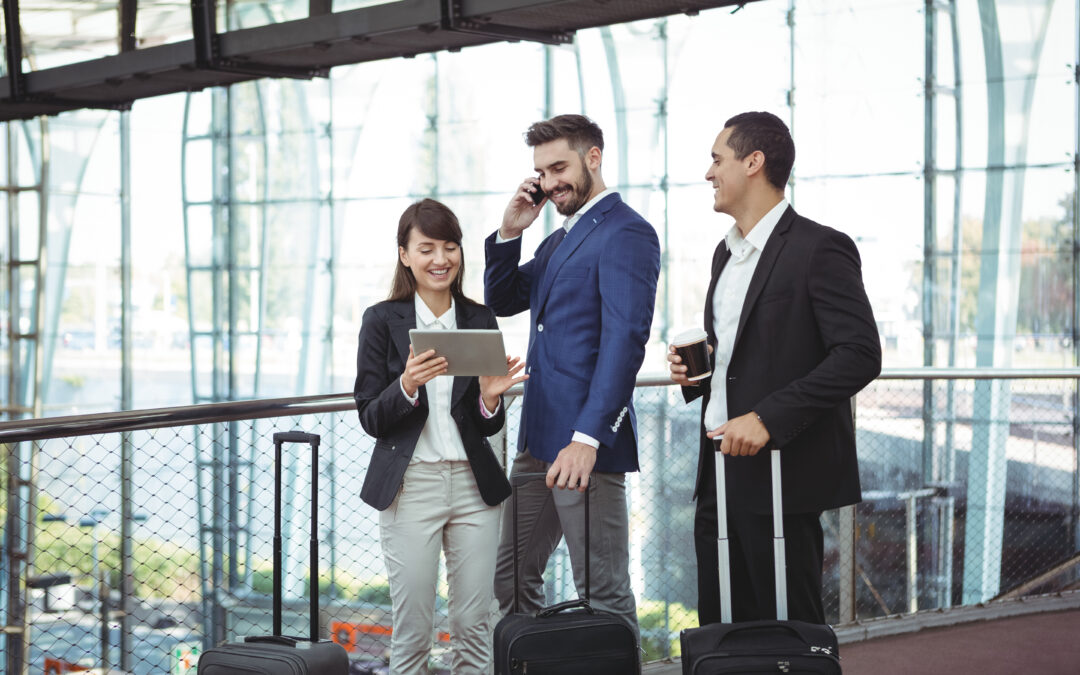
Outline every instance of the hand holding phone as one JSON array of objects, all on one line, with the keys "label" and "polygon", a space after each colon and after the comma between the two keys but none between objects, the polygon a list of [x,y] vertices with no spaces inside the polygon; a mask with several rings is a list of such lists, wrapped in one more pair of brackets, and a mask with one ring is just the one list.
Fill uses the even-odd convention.
[{"label": "hand holding phone", "polygon": [[540,186],[540,184],[538,181],[534,183],[535,191],[531,193],[532,200],[535,205],[539,205],[544,199],[547,196]]},{"label": "hand holding phone", "polygon": [[[526,176],[518,186],[504,212],[503,221],[499,230],[500,236],[505,240],[517,237],[534,222],[539,214],[540,208],[537,208],[547,196],[543,191],[537,176]],[[523,200],[523,193],[528,198]]]}]

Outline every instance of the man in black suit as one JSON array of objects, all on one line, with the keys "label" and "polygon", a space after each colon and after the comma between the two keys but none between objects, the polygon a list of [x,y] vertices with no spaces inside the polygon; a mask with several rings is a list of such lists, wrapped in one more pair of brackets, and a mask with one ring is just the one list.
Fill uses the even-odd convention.
[{"label": "man in black suit", "polygon": [[819,518],[823,511],[858,502],[861,496],[850,399],[881,372],[880,338],[863,285],[858,251],[849,236],[798,215],[785,200],[784,191],[794,160],[794,145],[785,123],[768,112],[748,112],[729,119],[712,147],[712,162],[705,178],[714,186],[714,210],[732,216],[736,222],[715,250],[705,308],[705,326],[714,364],[711,377],[691,383],[674,349],[669,357],[672,380],[682,385],[687,402],[703,396],[703,420],[696,488],[695,543],[698,566],[700,624],[720,622],[717,550],[715,451],[725,455],[733,621],[775,618],[769,453],[760,450],[777,446],[781,452],[789,618],[825,624],[822,597],[823,534]]}]

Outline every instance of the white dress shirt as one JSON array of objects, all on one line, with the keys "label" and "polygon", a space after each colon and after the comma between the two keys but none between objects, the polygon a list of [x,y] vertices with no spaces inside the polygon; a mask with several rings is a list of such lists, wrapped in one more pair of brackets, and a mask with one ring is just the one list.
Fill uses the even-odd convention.
[{"label": "white dress shirt", "polygon": [[[572,215],[566,218],[562,226],[566,233],[569,234],[572,228],[586,212],[607,196],[616,192],[615,188],[606,188],[591,199]],[[595,449],[599,447],[600,444],[598,440],[588,435],[578,431],[574,431],[572,441],[583,443]],[[496,235],[496,243],[504,243],[518,238],[503,239],[498,232]]]},{"label": "white dress shirt", "polygon": [[562,226],[568,235],[572,228],[588,210],[592,208],[604,198],[616,192],[615,188],[607,188],[591,199],[576,212],[571,216],[566,218]]},{"label": "white dress shirt", "polygon": [[[433,385],[429,390],[429,415],[418,441],[417,450],[419,450],[421,441],[439,443],[446,441],[454,445],[455,455],[433,459],[425,458],[419,459],[415,451],[411,461],[439,461],[456,459],[456,451],[460,447],[461,459],[466,459],[459,431],[450,416],[450,412],[453,383],[453,376],[439,376],[428,382]],[[417,327],[433,330],[444,329],[456,329],[456,313],[453,297],[449,309],[441,317],[436,317],[417,293],[414,297]],[[427,432],[432,426],[432,419],[438,413],[445,420],[434,425],[440,429],[448,423],[453,432],[449,438],[440,437],[432,439],[431,435],[442,432]],[[488,411],[481,392],[478,403],[482,415],[487,419],[497,415],[502,402],[497,403],[493,411]],[[411,397],[405,390],[399,376],[399,386],[406,399],[415,406],[418,405],[419,391]],[[442,409],[436,413],[436,401]],[[430,437],[425,440],[425,434]]]},{"label": "white dress shirt", "polygon": [[[428,417],[417,441],[411,462],[421,462],[458,461],[467,459],[460,433],[450,413],[454,376],[436,376],[426,383],[428,404]],[[452,298],[450,308],[437,318],[418,294],[414,294],[417,328],[432,330],[452,330],[457,328],[455,304]],[[409,397],[402,387],[403,394],[415,404],[418,396]]]},{"label": "white dress shirt", "polygon": [[720,275],[711,301],[713,310],[713,331],[717,341],[715,354],[716,358],[710,385],[711,389],[710,400],[704,416],[704,424],[707,431],[714,430],[728,421],[727,372],[734,345],[739,321],[750,282],[767,241],[788,205],[787,199],[782,199],[753,227],[745,239],[735,225],[725,235],[726,245],[731,254]]}]

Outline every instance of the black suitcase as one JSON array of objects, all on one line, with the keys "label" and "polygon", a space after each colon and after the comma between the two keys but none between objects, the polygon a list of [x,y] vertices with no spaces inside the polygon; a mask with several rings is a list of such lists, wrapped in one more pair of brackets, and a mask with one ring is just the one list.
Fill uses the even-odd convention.
[{"label": "black suitcase", "polygon": [[[518,536],[517,489],[513,493],[514,578],[514,598],[513,611],[497,623],[494,633],[495,675],[632,675],[640,672],[640,654],[635,634],[631,626],[619,616],[591,607],[589,597],[589,512],[588,489],[585,493],[585,520],[586,544],[584,598],[552,605],[533,615],[519,613],[518,597],[519,591],[517,540]],[[530,481],[546,478],[545,473],[525,473],[510,477],[512,486],[516,488]]]},{"label": "black suitcase", "polygon": [[[250,637],[239,643],[228,643],[206,651],[198,660],[199,675],[347,675],[349,670],[348,655],[340,644],[319,638],[318,583],[318,537],[317,522],[318,468],[317,458],[320,436],[297,431],[274,433],[273,438],[275,449],[275,494],[273,556],[273,635]],[[281,480],[282,446],[284,442],[310,443],[312,453],[312,477],[310,555],[311,596],[310,601],[310,639],[282,636],[282,591]]]},{"label": "black suitcase", "polygon": [[777,620],[768,620],[731,623],[730,561],[727,532],[726,487],[724,473],[724,459],[717,450],[716,461],[719,577],[722,623],[683,630],[680,635],[683,675],[714,675],[744,673],[774,673],[839,675],[841,671],[837,639],[830,626],[787,619],[786,557],[784,543],[780,481],[780,451],[774,448],[771,452],[774,537],[774,571],[776,583]]}]

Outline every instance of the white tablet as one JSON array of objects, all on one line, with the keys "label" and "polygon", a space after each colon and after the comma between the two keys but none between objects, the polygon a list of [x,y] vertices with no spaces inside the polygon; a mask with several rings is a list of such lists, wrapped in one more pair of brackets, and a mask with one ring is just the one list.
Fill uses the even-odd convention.
[{"label": "white tablet", "polygon": [[447,375],[504,375],[508,374],[507,361],[501,331],[488,329],[434,330],[412,329],[409,332],[414,354],[418,354],[433,348],[438,356],[446,357],[448,368]]}]

